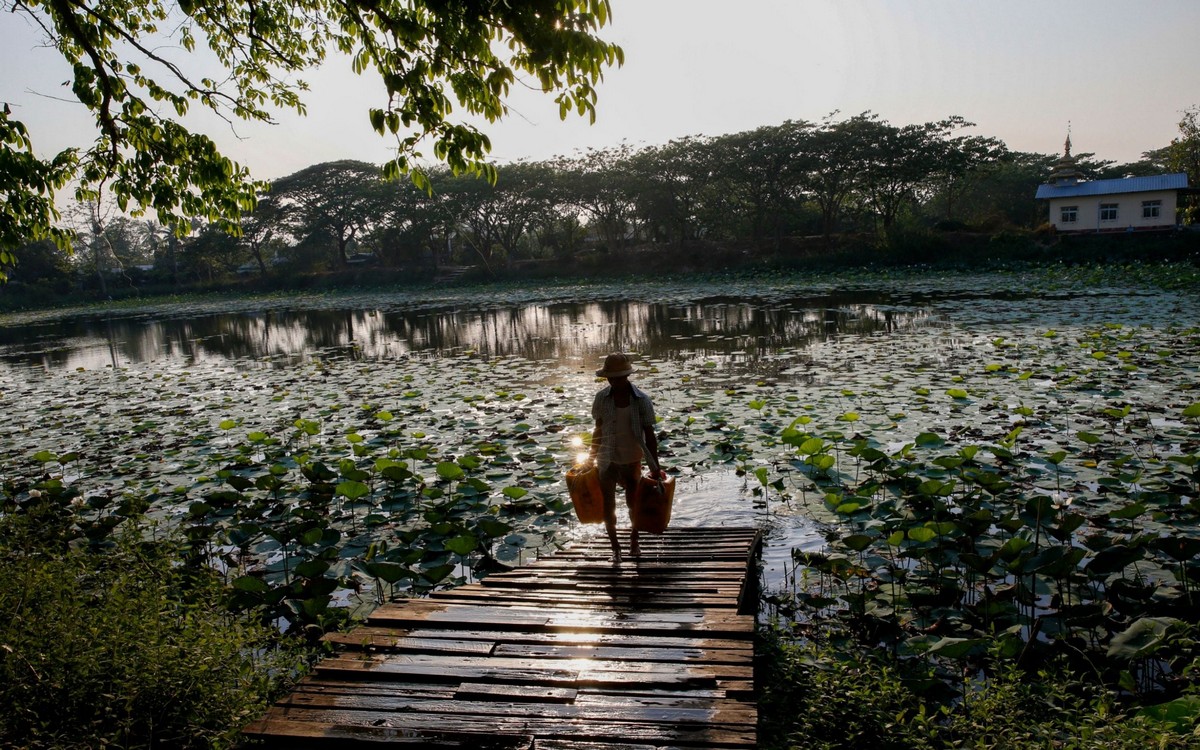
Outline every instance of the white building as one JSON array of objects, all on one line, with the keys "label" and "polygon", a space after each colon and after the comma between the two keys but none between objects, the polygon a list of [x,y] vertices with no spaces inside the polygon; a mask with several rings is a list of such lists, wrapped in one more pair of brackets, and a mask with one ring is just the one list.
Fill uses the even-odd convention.
[{"label": "white building", "polygon": [[1037,187],[1036,198],[1049,201],[1049,221],[1059,233],[1093,233],[1165,230],[1178,226],[1179,191],[1187,190],[1188,182],[1186,173],[1087,181],[1078,170],[1070,153],[1071,144],[1068,137],[1064,154],[1047,182]]}]

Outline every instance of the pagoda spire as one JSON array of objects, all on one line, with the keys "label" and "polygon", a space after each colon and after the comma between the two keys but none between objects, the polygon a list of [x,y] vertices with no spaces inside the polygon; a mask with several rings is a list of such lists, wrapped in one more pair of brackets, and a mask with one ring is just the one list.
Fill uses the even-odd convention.
[{"label": "pagoda spire", "polygon": [[1047,181],[1050,184],[1074,184],[1085,180],[1085,176],[1078,168],[1076,160],[1071,153],[1072,144],[1070,133],[1070,123],[1068,123],[1068,130],[1064,146],[1064,154],[1055,165]]}]

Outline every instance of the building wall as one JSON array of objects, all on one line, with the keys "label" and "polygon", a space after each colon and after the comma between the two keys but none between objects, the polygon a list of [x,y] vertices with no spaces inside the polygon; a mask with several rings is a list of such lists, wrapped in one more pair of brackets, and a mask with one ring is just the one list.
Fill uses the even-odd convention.
[{"label": "building wall", "polygon": [[[1172,190],[1093,196],[1083,196],[1063,198],[1050,198],[1049,203],[1049,221],[1059,232],[1112,232],[1168,228],[1177,225],[1177,192]],[[1158,218],[1147,218],[1143,216],[1143,203],[1149,201],[1161,201]],[[1115,204],[1117,208],[1115,220],[1101,220],[1101,206]],[[1077,220],[1073,223],[1063,223],[1062,218],[1062,207],[1076,207]]]}]

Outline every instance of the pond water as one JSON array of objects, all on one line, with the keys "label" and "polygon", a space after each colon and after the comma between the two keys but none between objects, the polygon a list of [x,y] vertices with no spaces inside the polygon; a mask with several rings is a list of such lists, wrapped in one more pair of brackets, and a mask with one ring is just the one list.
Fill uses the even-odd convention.
[{"label": "pond water", "polygon": [[[277,435],[299,419],[318,419],[326,445],[349,433],[384,434],[384,429],[355,426],[354,413],[384,409],[405,421],[406,436],[425,441],[446,456],[463,455],[485,438],[513,444],[505,463],[527,488],[565,496],[559,471],[545,469],[567,460],[563,436],[587,431],[591,395],[600,384],[591,374],[608,351],[636,351],[641,370],[634,379],[653,396],[663,421],[665,462],[678,471],[674,526],[755,525],[765,531],[765,587],[783,587],[794,548],[813,550],[824,545],[821,511],[755,478],[754,470],[786,471],[790,453],[774,437],[797,416],[867,434],[880,446],[895,447],[928,430],[945,433],[1011,429],[1012,416],[991,414],[995,405],[1031,404],[1048,411],[1039,446],[1064,439],[1106,395],[1084,392],[1081,405],[1064,403],[1046,367],[1073,368],[1080,341],[1106,325],[1146,338],[1140,345],[1153,349],[1159,331],[1200,323],[1196,296],[1150,289],[1038,287],[1025,278],[982,276],[864,284],[643,285],[631,288],[525,290],[521,295],[434,291],[419,296],[375,294],[157,305],[123,312],[10,316],[0,320],[0,394],[9,418],[0,430],[0,466],[26,461],[38,450],[79,452],[95,492],[152,491],[193,481],[201,440],[218,441],[222,419]],[[921,392],[1021,371],[1036,374],[986,386],[997,389],[991,398],[931,404]],[[1150,403],[1164,398],[1154,378],[1127,385],[1122,400]],[[602,529],[571,524],[550,527],[548,538],[600,533]],[[1194,376],[1195,361],[1175,365]]]},{"label": "pond water", "polygon": [[285,368],[316,357],[346,357],[369,360],[470,351],[485,357],[517,356],[525,359],[590,366],[599,353],[623,349],[666,360],[708,355],[736,356],[750,363],[779,348],[796,347],[843,334],[868,335],[897,331],[929,317],[927,308],[897,306],[878,293],[863,293],[773,300],[765,305],[761,300],[709,298],[685,305],[621,300],[599,300],[513,305],[487,304],[417,307],[377,300],[372,308],[251,310],[162,316],[162,312],[106,316],[82,315],[0,327],[0,360],[12,366],[47,370],[118,367],[158,361],[174,361],[189,365],[214,362],[263,363]]}]

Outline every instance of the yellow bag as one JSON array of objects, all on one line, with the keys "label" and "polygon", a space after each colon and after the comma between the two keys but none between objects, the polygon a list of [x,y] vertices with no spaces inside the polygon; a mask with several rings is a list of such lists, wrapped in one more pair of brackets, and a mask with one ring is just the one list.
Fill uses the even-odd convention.
[{"label": "yellow bag", "polygon": [[627,498],[632,528],[640,532],[660,534],[666,529],[670,521],[675,483],[675,479],[660,472],[661,480],[648,474],[640,478],[633,493]]},{"label": "yellow bag", "polygon": [[567,472],[566,481],[571,499],[577,516],[581,523],[602,523],[604,519],[603,498],[598,478],[598,469],[594,463],[574,467]]}]

